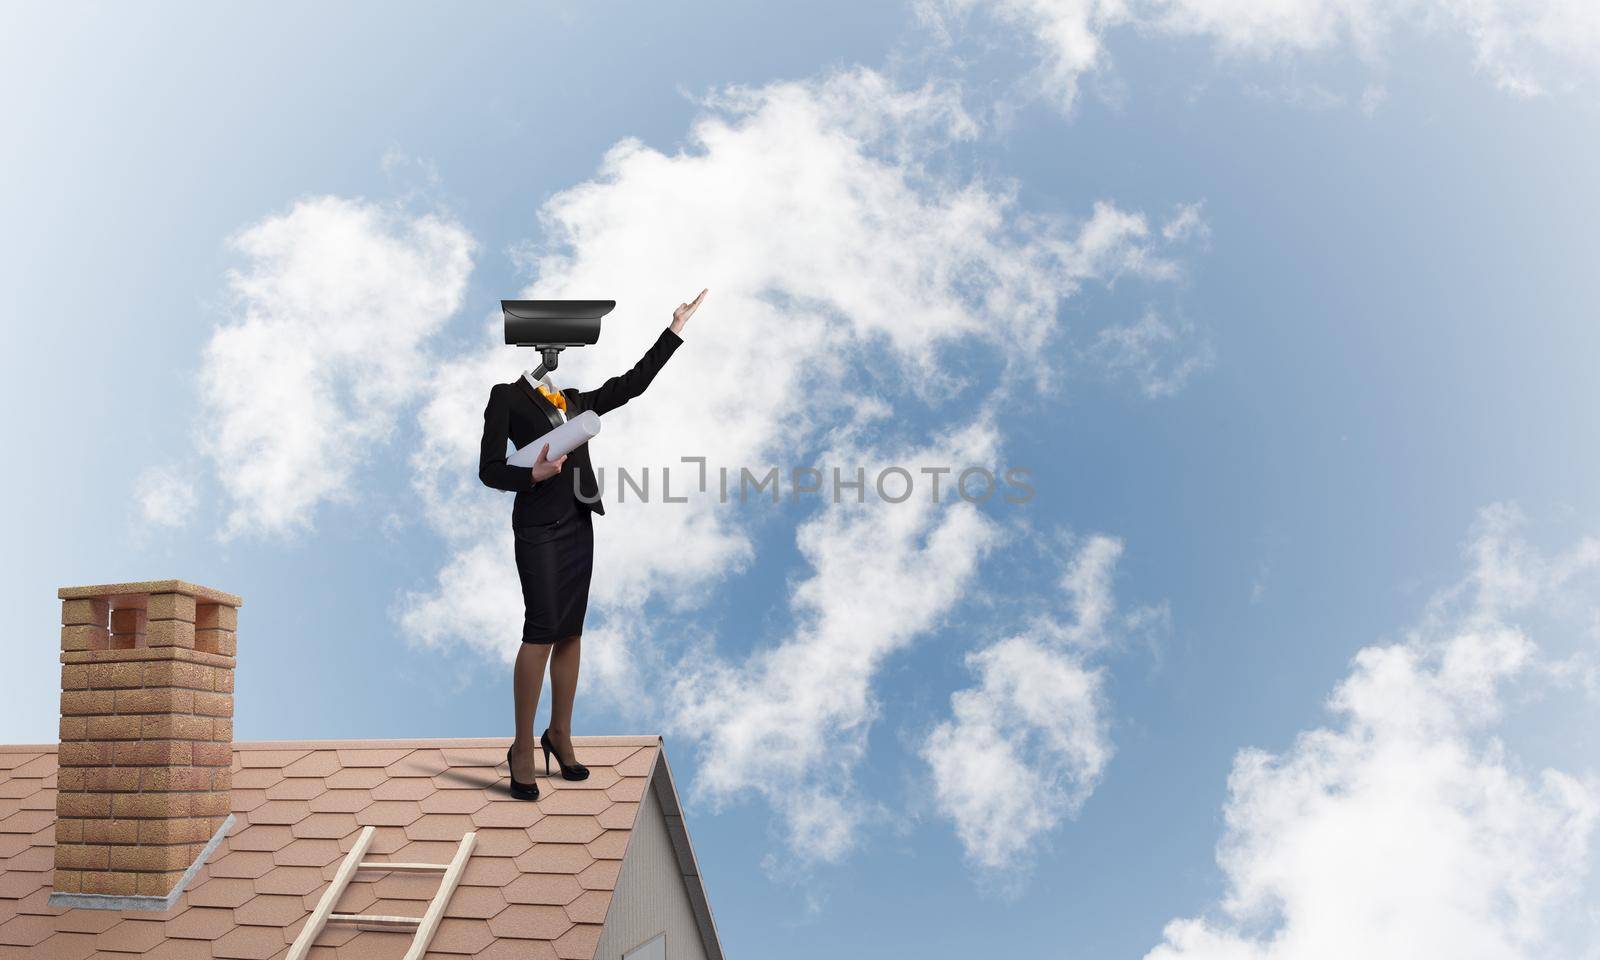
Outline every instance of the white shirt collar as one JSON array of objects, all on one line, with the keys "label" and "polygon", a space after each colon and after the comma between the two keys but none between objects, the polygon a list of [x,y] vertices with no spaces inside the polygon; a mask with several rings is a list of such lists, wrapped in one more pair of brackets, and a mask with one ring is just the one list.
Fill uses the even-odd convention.
[{"label": "white shirt collar", "polygon": [[[531,377],[532,370],[526,370],[522,377],[525,381],[537,391],[540,385],[553,394],[559,392],[555,388],[553,383],[547,373],[541,380],[536,381]],[[558,415],[563,423],[567,420],[566,412],[557,406]]]}]

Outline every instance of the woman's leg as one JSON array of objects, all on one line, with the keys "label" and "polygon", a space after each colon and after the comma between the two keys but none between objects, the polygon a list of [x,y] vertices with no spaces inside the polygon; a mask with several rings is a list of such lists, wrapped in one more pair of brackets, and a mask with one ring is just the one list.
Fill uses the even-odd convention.
[{"label": "woman's leg", "polygon": [[552,691],[551,721],[549,727],[552,746],[556,748],[561,759],[569,765],[576,761],[570,743],[572,709],[578,680],[581,648],[581,633],[557,641],[550,656],[550,671]]},{"label": "woman's leg", "polygon": [[533,782],[535,775],[534,757],[537,739],[534,733],[535,718],[546,664],[551,652],[551,644],[522,643],[515,662],[513,683],[514,691],[515,735],[512,747],[512,775],[520,782]]}]

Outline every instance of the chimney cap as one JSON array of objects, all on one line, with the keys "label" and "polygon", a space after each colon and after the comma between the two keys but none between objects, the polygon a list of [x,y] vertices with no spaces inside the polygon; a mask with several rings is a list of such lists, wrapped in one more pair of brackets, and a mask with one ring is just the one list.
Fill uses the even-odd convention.
[{"label": "chimney cap", "polygon": [[58,599],[72,599],[126,597],[132,598],[151,594],[174,593],[191,596],[201,601],[237,607],[242,605],[242,598],[236,595],[177,579],[159,580],[65,587],[58,588]]}]

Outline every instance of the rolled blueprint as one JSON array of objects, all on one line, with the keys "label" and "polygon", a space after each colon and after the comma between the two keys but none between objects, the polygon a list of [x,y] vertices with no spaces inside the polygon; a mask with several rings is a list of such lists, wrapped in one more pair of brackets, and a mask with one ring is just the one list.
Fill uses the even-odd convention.
[{"label": "rolled blueprint", "polygon": [[520,467],[531,467],[535,462],[542,446],[548,442],[550,448],[545,458],[552,461],[570,452],[600,432],[601,423],[599,415],[591,410],[582,412],[528,444],[518,449],[506,459],[508,465]]}]

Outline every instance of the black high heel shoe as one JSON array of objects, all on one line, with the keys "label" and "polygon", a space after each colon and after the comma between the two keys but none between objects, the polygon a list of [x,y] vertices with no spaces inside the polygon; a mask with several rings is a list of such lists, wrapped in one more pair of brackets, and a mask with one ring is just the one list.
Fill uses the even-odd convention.
[{"label": "black high heel shoe", "polygon": [[[575,761],[571,766],[563,762],[557,753],[556,758],[563,779],[571,781],[580,781],[588,778],[589,772],[585,766]],[[541,734],[540,743],[544,753],[546,776],[549,777],[549,763],[551,754],[555,752],[549,737],[549,732],[548,728]]]},{"label": "black high heel shoe", "polygon": [[508,746],[507,756],[508,774],[510,781],[510,792],[514,798],[525,800],[539,800],[539,789],[535,782],[522,782],[517,780],[511,770],[511,750]]}]

